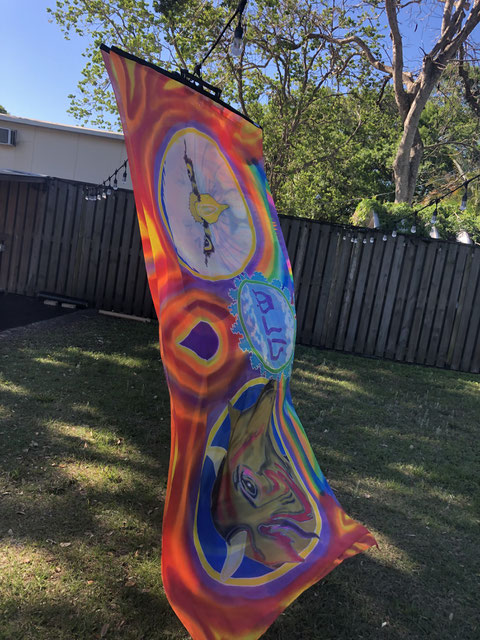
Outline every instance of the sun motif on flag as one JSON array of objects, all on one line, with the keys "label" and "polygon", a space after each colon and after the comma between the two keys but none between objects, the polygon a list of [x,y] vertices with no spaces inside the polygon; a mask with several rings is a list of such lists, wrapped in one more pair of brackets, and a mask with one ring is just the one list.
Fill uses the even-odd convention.
[{"label": "sun motif on flag", "polygon": [[159,215],[169,234],[181,264],[195,276],[210,280],[228,279],[236,276],[243,271],[255,252],[256,244],[256,235],[251,213],[242,187],[231,164],[214,139],[205,133],[192,127],[188,127],[175,132],[159,152],[158,195]]},{"label": "sun motif on flag", "polygon": [[192,189],[189,199],[189,209],[195,221],[203,225],[204,231],[203,251],[205,259],[205,265],[208,266],[208,261],[209,257],[215,250],[210,225],[216,223],[221,213],[230,206],[227,204],[219,204],[210,194],[200,193],[197,184],[193,162],[187,153],[187,146],[185,138],[184,140],[184,149],[185,147],[184,159]]}]

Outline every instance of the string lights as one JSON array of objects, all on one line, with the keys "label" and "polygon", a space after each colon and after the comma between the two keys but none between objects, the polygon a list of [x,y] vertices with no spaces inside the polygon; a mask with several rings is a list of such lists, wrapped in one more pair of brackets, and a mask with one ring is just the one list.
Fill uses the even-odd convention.
[{"label": "string lights", "polygon": [[247,0],[241,0],[238,6],[237,10],[238,18],[238,22],[234,32],[234,37],[230,49],[231,54],[236,57],[240,57],[242,53],[243,49],[243,34],[244,32],[242,24],[242,15],[246,5]]},{"label": "string lights", "polygon": [[[432,228],[430,233],[430,237],[436,239],[440,239],[440,235],[436,226],[438,215],[438,203],[453,193],[463,188],[464,192],[459,209],[461,211],[465,211],[467,205],[468,195],[468,187],[471,182],[480,179],[480,174],[478,174],[467,180],[466,180],[456,187],[449,189],[444,193],[432,199],[425,205],[420,208],[413,211],[414,220],[410,229],[410,233],[414,234],[417,232],[418,220],[418,214],[429,207],[435,204],[435,208],[430,221]],[[394,239],[397,235],[398,231],[403,232],[407,232],[405,214],[402,214],[402,217],[392,221],[394,226],[391,234]],[[382,238],[386,241],[386,235]],[[378,228],[374,223],[374,228]],[[467,240],[460,240],[463,242]]]},{"label": "string lights", "polygon": [[[95,201],[105,199],[113,193],[113,192],[118,190],[118,175],[123,169],[122,176],[122,184],[126,184],[127,180],[127,170],[128,160],[125,160],[112,174],[101,183],[95,186],[89,186],[85,185],[84,188],[85,200],[90,201]],[[112,183],[112,178],[113,180],[113,186]]]},{"label": "string lights", "polygon": [[235,11],[224,26],[217,38],[203,57],[200,62],[195,65],[193,73],[200,78],[201,74],[202,66],[220,42],[228,28],[236,17],[238,16],[238,22],[234,33],[234,37],[230,49],[231,54],[235,56],[240,56],[243,50],[243,34],[242,17],[248,0],[240,0]]}]

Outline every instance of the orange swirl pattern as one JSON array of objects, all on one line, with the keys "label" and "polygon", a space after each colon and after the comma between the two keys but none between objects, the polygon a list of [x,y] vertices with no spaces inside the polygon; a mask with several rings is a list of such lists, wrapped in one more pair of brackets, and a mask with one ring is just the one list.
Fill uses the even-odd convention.
[{"label": "orange swirl pattern", "polygon": [[[323,476],[290,399],[289,377],[294,341],[294,290],[290,264],[264,171],[261,130],[232,109],[185,84],[180,78],[115,49],[101,48],[116,96],[123,125],[150,290],[159,320],[159,343],[171,399],[171,450],[162,539],[162,577],[167,598],[194,640],[255,640],[298,595],[345,559],[376,544],[369,531],[345,514]],[[250,320],[240,334],[238,304]],[[225,470],[230,462],[237,465],[231,478]],[[283,312],[290,314],[288,322],[278,320]],[[274,510],[268,505],[276,501],[281,506]],[[262,357],[253,359],[253,349]]]}]

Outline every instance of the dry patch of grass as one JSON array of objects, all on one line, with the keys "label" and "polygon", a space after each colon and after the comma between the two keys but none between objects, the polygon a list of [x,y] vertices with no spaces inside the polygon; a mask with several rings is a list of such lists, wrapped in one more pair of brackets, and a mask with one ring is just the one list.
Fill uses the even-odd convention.
[{"label": "dry patch of grass", "polygon": [[[35,328],[0,342],[0,640],[54,640],[112,638],[129,640],[189,637],[170,609],[163,591],[160,572],[161,522],[169,455],[169,399],[157,346],[157,328],[98,316],[47,331]],[[478,429],[480,377],[364,359],[298,347],[292,388],[295,404],[321,466],[346,510],[369,527],[378,538],[380,548],[348,561],[300,597],[265,634],[269,640],[374,639],[411,640],[417,638],[472,640],[480,635],[478,623],[479,562],[477,554],[480,504]]]}]

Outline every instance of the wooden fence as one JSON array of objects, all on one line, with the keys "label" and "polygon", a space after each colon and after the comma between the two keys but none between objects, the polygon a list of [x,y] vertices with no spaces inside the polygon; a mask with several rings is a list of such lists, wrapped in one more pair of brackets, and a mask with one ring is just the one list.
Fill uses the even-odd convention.
[{"label": "wooden fence", "polygon": [[395,238],[378,231],[345,229],[338,226],[296,219],[282,219],[282,226],[293,268],[296,293],[298,339],[300,343],[365,355],[478,373],[480,368],[480,247],[400,235]]},{"label": "wooden fence", "polygon": [[[393,238],[378,231],[347,229],[334,225],[295,218],[281,217],[281,223],[294,273],[298,327],[297,338],[300,343],[347,352],[479,373],[480,367],[480,248],[401,235]],[[84,199],[81,185],[52,179],[45,185],[0,181],[0,241],[6,248],[0,255],[0,289],[31,296],[43,291],[86,300],[93,307],[153,318],[154,310],[148,288],[132,192],[119,190],[111,197],[93,203]]]},{"label": "wooden fence", "polygon": [[0,240],[5,246],[5,251],[0,254],[0,290],[27,295],[35,295],[42,291],[84,300],[94,307],[147,317],[154,317],[154,309],[148,286],[134,201],[132,192],[119,189],[113,196],[94,202],[85,200],[82,185],[59,180],[51,180],[45,185],[0,181]]}]

